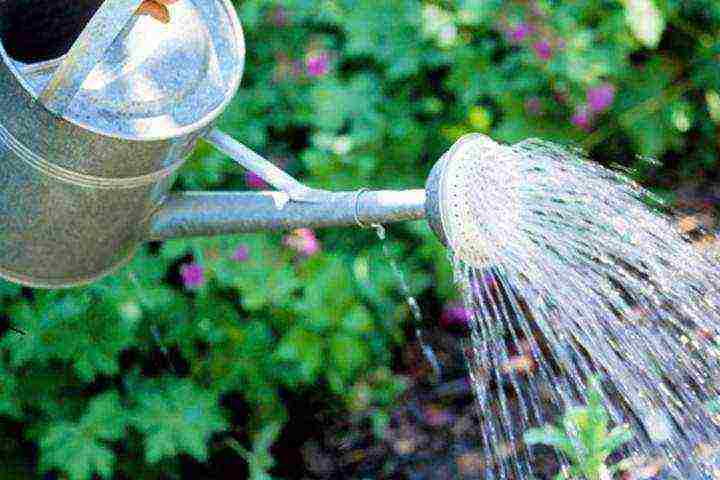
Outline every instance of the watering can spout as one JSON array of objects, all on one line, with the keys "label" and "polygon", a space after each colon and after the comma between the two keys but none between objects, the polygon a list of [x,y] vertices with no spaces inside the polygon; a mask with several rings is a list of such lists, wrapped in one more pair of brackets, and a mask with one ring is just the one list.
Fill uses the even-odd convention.
[{"label": "watering can spout", "polygon": [[275,230],[284,230],[304,227],[312,228],[352,226],[367,226],[425,218],[425,190],[419,189],[403,191],[376,191],[362,190],[354,192],[323,192],[324,198],[309,202],[294,201],[284,192],[196,192],[173,194],[151,218],[148,227],[147,240],[158,241],[175,238],[220,235]]},{"label": "watering can spout", "polygon": [[170,195],[155,214],[150,218],[147,236],[149,240],[163,240],[172,238],[205,236],[284,229],[353,226],[369,226],[374,224],[423,219],[426,215],[426,199],[425,190],[390,191],[372,191],[365,189],[348,192],[333,192],[308,187],[222,131],[213,128],[205,137],[208,142],[278,190],[265,192],[193,192]]}]

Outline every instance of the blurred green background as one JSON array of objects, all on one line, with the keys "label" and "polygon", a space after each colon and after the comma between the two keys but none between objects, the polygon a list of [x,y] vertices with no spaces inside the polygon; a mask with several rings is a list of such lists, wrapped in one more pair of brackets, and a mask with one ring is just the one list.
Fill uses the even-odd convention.
[{"label": "blurred green background", "polygon": [[[128,268],[87,288],[56,292],[24,289],[0,281],[0,308],[6,329],[0,341],[1,478],[145,478],[219,478],[208,465],[230,457],[255,480],[271,478],[274,460],[270,450],[293,419],[285,398],[322,398],[314,406],[339,415],[360,414],[380,435],[404,383],[393,371],[395,352],[408,338],[412,318],[374,231],[330,229],[177,241],[146,245]],[[462,134],[480,131],[506,143],[538,137],[584,148],[592,159],[623,170],[672,201],[674,190],[685,183],[717,180],[720,137],[720,4],[716,0],[520,1],[472,0],[446,1],[396,0],[248,0],[235,3],[246,33],[248,55],[242,89],[219,123],[225,130],[313,186],[331,189],[420,188],[434,162]],[[447,256],[424,222],[391,227],[387,246],[407,276],[412,293],[420,297],[428,325],[434,325],[456,298]],[[263,189],[262,182],[204,144],[200,145],[178,180],[177,189]],[[711,207],[717,202],[711,194],[703,202]],[[189,465],[203,473],[188,474]]]}]

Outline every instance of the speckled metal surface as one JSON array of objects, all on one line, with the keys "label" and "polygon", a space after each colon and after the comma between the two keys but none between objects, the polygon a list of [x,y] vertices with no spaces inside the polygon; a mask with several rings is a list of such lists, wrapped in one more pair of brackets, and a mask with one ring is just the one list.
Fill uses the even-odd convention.
[{"label": "speckled metal surface", "polygon": [[[4,50],[7,29],[29,19],[23,17],[27,12],[7,9],[5,2],[0,6],[0,122],[0,276],[27,285],[41,287],[65,287],[86,283],[105,274],[128,259],[145,234],[146,220],[158,208],[172,185],[177,170],[191,151],[198,137],[208,132],[214,120],[234,94],[242,73],[244,42],[232,5],[226,0],[185,0],[186,10],[177,21],[186,21],[194,14],[217,23],[205,25],[204,33],[190,39],[204,42],[204,51],[222,52],[227,56],[222,61],[228,74],[227,82],[214,84],[213,88],[225,89],[222,100],[203,98],[207,79],[217,79],[218,64],[205,66],[216,72],[199,85],[180,87],[177,78],[185,57],[171,48],[169,57],[157,50],[157,60],[131,55],[119,70],[112,71],[114,80],[102,84],[106,97],[93,88],[92,75],[64,116],[54,115],[37,100],[40,83],[26,77]],[[143,81],[150,82],[156,73],[158,80],[169,84],[153,101],[139,91]],[[148,113],[148,100],[155,109],[165,104],[156,127],[144,128],[140,118]],[[84,12],[68,9],[68,22],[73,23]],[[217,31],[231,32],[234,37],[215,35]],[[203,15],[209,11],[219,14],[209,19]],[[47,6],[66,2],[45,0]],[[42,10],[29,9],[33,15],[42,15]],[[174,73],[160,76],[168,68]],[[174,28],[183,30],[185,25],[177,24]],[[224,23],[219,11],[227,14]],[[191,83],[199,81],[194,77],[189,77]]]},{"label": "speckled metal surface", "polygon": [[358,226],[357,221],[364,225],[424,219],[425,215],[425,191],[421,190],[394,191],[328,192],[324,201],[310,203],[289,201],[287,194],[280,192],[240,192],[188,193],[171,195],[163,209],[150,220],[148,240],[163,240],[172,238],[214,235],[305,227],[316,228],[335,226]]}]

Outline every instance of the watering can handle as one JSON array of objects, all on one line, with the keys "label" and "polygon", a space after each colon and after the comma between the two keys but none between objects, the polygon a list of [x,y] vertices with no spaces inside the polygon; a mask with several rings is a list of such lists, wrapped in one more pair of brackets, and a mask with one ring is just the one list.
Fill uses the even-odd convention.
[{"label": "watering can handle", "polygon": [[[67,108],[79,91],[84,81],[96,65],[100,62],[106,51],[117,42],[122,42],[129,34],[137,21],[139,8],[144,4],[144,0],[105,0],[84,29],[67,54],[56,61],[30,66],[31,70],[44,70],[56,68],[48,84],[39,96],[39,101],[48,109],[58,115],[63,115]],[[228,135],[214,128],[206,137],[210,143],[244,167],[260,176],[264,181],[287,194],[290,200],[298,202],[326,202],[328,192],[307,187],[279,168]],[[173,3],[177,0],[160,0],[161,5]]]},{"label": "watering can handle", "polygon": [[54,73],[51,79],[39,97],[39,101],[51,111],[59,115],[63,114],[80,89],[84,81],[96,65],[116,40],[121,39],[131,30],[137,18],[136,13],[144,0],[105,0],[75,42]]},{"label": "watering can handle", "polygon": [[216,128],[212,130],[206,135],[205,139],[220,151],[234,159],[238,163],[248,170],[256,174],[270,185],[286,193],[292,201],[315,203],[326,201],[330,192],[311,188],[303,184],[278,167],[227,134]]}]

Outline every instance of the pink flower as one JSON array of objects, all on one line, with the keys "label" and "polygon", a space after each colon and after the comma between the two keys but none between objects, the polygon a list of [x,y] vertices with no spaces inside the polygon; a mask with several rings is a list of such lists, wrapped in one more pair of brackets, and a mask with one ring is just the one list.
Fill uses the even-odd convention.
[{"label": "pink flower", "polygon": [[247,171],[245,174],[245,181],[248,187],[258,189],[263,189],[267,188],[267,184],[260,176],[253,172]]},{"label": "pink flower", "polygon": [[318,253],[321,249],[320,243],[312,229],[302,228],[293,231],[291,234],[286,236],[283,240],[284,245],[294,250],[298,253],[306,257],[310,257]]},{"label": "pink flower", "polygon": [[286,10],[282,7],[277,7],[273,12],[271,21],[274,26],[278,27],[282,27],[288,25],[288,18]]},{"label": "pink flower", "polygon": [[507,30],[507,35],[510,41],[514,43],[521,43],[531,34],[531,30],[530,26],[525,23],[521,23]]},{"label": "pink flower", "polygon": [[587,90],[587,101],[590,111],[598,113],[606,110],[613,104],[615,93],[615,87],[609,83],[604,83],[598,86]]},{"label": "pink flower", "polygon": [[540,60],[547,61],[552,57],[552,48],[547,40],[541,40],[534,43],[532,47],[536,55]]},{"label": "pink flower", "polygon": [[196,263],[189,263],[181,266],[180,272],[184,286],[188,289],[194,289],[200,287],[205,282],[204,273],[204,268],[200,265]]},{"label": "pink flower", "polygon": [[472,317],[472,312],[463,305],[459,303],[450,303],[443,311],[441,317],[441,325],[443,328],[458,327],[456,326],[466,327]]},{"label": "pink flower", "polygon": [[231,258],[238,262],[246,262],[249,258],[249,248],[245,245],[240,245],[236,249]]},{"label": "pink flower", "polygon": [[534,15],[542,17],[546,16],[542,6],[536,1],[531,3],[531,10],[533,14]]},{"label": "pink flower", "polygon": [[571,119],[571,123],[577,127],[583,130],[588,131],[591,125],[591,116],[589,111],[586,106],[582,106],[577,108]]},{"label": "pink flower", "polygon": [[310,55],[306,58],[306,64],[307,74],[311,77],[319,77],[323,76],[327,74],[329,70],[329,56],[327,52],[322,52]]},{"label": "pink flower", "polygon": [[531,97],[525,100],[525,109],[528,114],[533,116],[541,114],[542,103],[538,97]]}]

